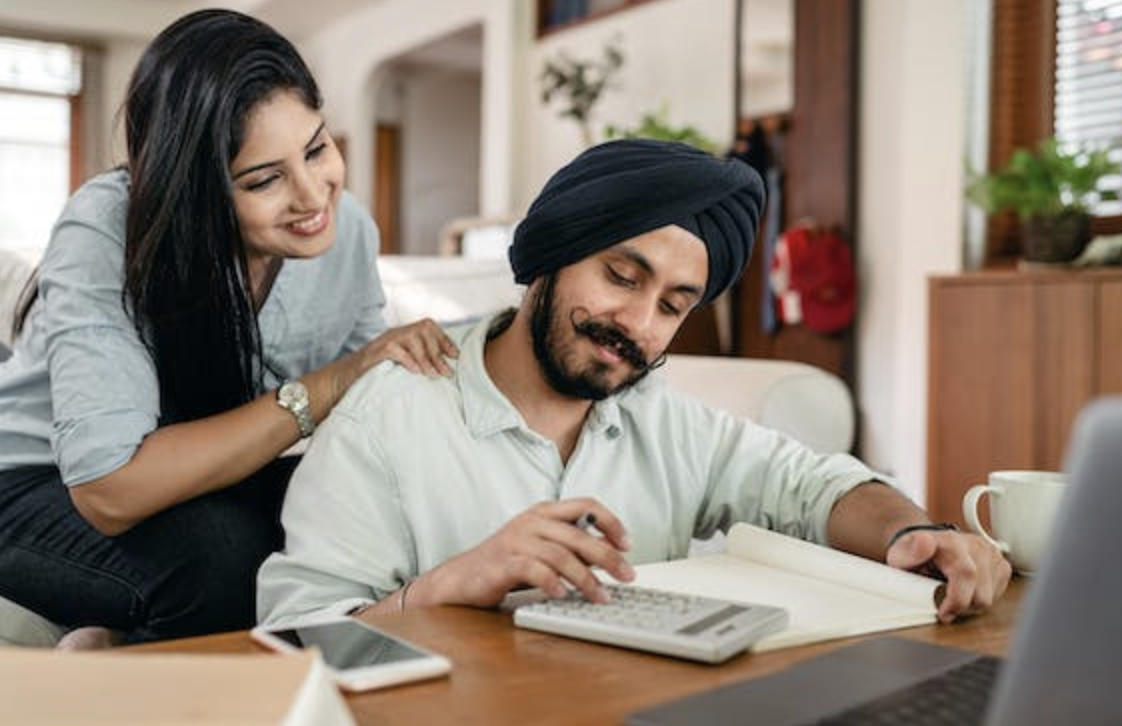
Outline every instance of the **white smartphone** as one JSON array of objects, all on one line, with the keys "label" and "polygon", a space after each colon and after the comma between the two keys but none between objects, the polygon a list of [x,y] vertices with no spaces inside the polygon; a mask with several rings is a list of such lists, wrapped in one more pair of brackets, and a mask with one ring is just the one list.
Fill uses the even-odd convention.
[{"label": "white smartphone", "polygon": [[355,691],[371,690],[398,684],[442,676],[450,671],[451,663],[448,659],[352,618],[346,617],[293,628],[281,628],[258,626],[251,631],[251,636],[260,643],[279,652],[293,652],[312,647],[318,648],[335,681],[346,690]]}]

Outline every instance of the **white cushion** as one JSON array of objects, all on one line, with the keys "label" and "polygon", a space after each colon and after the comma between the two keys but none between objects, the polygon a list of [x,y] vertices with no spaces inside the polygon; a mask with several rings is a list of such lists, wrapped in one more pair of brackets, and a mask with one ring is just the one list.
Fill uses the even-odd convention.
[{"label": "white cushion", "polygon": [[787,434],[821,453],[847,452],[852,448],[855,430],[855,415],[852,397],[847,387],[840,378],[820,368],[802,362],[713,356],[671,355],[658,373],[675,389],[693,396],[711,407],[725,410]]},{"label": "white cushion", "polygon": [[379,270],[387,302],[383,312],[388,325],[395,326],[430,317],[439,323],[446,324],[477,319],[520,302],[523,288],[515,284],[509,263],[506,259],[466,259],[461,257],[385,255],[379,258]]},{"label": "white cushion", "polygon": [[[855,427],[855,413],[851,394],[841,379],[824,370],[808,364],[792,361],[678,354],[668,356],[666,364],[655,372],[674,389],[691,396],[713,408],[724,410],[784,433],[821,453],[843,453],[852,449]],[[719,532],[708,540],[692,540],[689,555],[694,556],[723,552],[725,548],[725,536]]]},{"label": "white cushion", "polygon": [[11,332],[18,301],[25,284],[33,269],[33,265],[24,257],[4,249],[0,249],[0,344],[11,346]]}]

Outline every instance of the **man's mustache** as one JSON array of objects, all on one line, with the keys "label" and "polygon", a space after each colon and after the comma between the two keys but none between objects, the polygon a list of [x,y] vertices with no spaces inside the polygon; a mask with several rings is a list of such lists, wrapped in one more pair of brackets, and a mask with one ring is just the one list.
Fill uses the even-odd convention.
[{"label": "man's mustache", "polygon": [[652,362],[648,361],[641,348],[615,325],[595,319],[585,311],[574,310],[570,315],[570,321],[576,333],[586,336],[595,344],[612,349],[639,372],[645,372],[661,362],[661,357]]}]

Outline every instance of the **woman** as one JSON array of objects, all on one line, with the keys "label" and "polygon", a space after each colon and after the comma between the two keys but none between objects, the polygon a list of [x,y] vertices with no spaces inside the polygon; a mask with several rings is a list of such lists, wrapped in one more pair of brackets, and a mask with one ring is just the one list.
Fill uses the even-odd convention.
[{"label": "woman", "polygon": [[67,627],[96,626],[121,632],[128,641],[143,641],[247,627],[253,622],[255,570],[267,554],[282,545],[278,511],[295,458],[278,456],[314,429],[362,372],[387,359],[426,374],[445,374],[456,349],[431,320],[387,332],[380,314],[384,302],[376,270],[377,234],[368,216],[342,189],[345,165],[322,120],[318,87],[294,47],[271,28],[238,12],[210,10],[187,15],[160,33],[138,61],[125,102],[128,167],[95,177],[76,193],[57,222],[38,274],[38,288],[23,311],[13,357],[0,368],[0,594]]}]

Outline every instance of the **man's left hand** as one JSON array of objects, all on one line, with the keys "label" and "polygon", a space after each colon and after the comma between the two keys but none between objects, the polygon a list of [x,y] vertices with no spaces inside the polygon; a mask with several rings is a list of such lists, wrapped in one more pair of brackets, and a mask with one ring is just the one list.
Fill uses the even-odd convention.
[{"label": "man's left hand", "polygon": [[1011,575],[1011,567],[998,549],[977,535],[952,531],[933,531],[919,530],[906,534],[893,543],[885,558],[889,565],[904,570],[920,570],[931,565],[944,576],[947,582],[945,595],[939,606],[937,615],[941,622],[950,622],[959,616],[988,609],[1006,591]]}]

